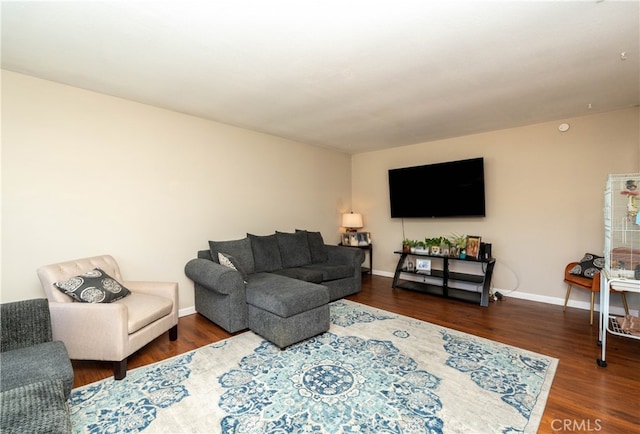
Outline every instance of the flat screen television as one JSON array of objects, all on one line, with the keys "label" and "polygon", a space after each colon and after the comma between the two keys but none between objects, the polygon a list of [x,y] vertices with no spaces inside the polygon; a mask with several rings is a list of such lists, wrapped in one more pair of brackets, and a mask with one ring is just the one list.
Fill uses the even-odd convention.
[{"label": "flat screen television", "polygon": [[482,157],[476,158],[388,170],[391,218],[415,218],[454,217],[485,217],[484,161]]}]

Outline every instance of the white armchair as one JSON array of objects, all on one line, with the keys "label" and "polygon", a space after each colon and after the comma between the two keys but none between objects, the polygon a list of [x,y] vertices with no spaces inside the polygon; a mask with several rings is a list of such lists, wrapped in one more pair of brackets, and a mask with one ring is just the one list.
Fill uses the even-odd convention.
[{"label": "white armchair", "polygon": [[[37,273],[49,302],[51,316],[53,339],[63,341],[71,359],[109,361],[114,362],[114,376],[117,381],[126,376],[127,357],[168,330],[171,341],[177,340],[178,314],[178,284],[174,282],[148,282],[123,280],[117,263],[112,256],[103,255],[44,266],[38,269]],[[87,272],[95,268],[100,268],[131,291],[130,295],[111,303],[90,303],[78,302],[55,287],[53,284]]]}]

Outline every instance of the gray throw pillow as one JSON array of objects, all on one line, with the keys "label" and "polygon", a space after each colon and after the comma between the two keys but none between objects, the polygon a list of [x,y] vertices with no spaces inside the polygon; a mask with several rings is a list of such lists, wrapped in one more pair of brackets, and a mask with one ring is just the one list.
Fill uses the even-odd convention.
[{"label": "gray throw pillow", "polygon": [[218,262],[218,253],[223,253],[233,256],[235,259],[242,267],[247,274],[251,274],[255,272],[255,267],[251,242],[246,236],[244,239],[225,241],[209,241],[210,250],[213,261]]},{"label": "gray throw pillow", "polygon": [[268,272],[278,270],[283,268],[278,242],[275,234],[264,236],[259,236],[251,234],[247,234],[247,235],[251,242],[255,267],[255,272]]},{"label": "gray throw pillow", "polygon": [[283,268],[291,268],[311,264],[311,256],[307,236],[307,234],[303,232],[290,233],[276,232],[276,236],[278,243],[282,261]]},{"label": "gray throw pillow", "polygon": [[311,263],[323,263],[328,261],[328,251],[322,236],[320,232],[314,232],[303,230],[296,230],[296,232],[303,232],[307,234],[308,243],[311,257]]},{"label": "gray throw pillow", "polygon": [[130,294],[129,290],[101,269],[97,268],[66,280],[53,283],[56,287],[67,295],[80,302],[95,303],[109,303],[123,298]]}]

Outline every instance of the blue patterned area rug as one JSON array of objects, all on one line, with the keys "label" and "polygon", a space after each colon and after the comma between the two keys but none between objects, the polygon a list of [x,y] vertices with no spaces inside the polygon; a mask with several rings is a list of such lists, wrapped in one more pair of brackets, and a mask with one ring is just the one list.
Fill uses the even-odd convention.
[{"label": "blue patterned area rug", "polygon": [[341,299],[331,304],[331,328],[328,332],[282,351],[250,331],[158,363],[130,371],[123,381],[105,380],[73,390],[69,399],[74,432],[107,433],[391,433],[535,433],[539,425],[557,365],[556,359]]}]

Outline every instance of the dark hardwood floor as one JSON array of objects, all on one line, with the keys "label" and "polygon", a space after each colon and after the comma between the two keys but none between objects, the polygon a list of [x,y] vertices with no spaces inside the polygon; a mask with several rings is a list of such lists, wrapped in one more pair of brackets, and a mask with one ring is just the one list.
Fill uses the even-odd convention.
[{"label": "dark hardwood floor", "polygon": [[[640,341],[608,335],[607,358],[608,368],[597,367],[596,360],[600,355],[597,320],[593,326],[589,326],[589,311],[571,308],[563,312],[562,307],[506,297],[503,301],[490,303],[488,309],[472,304],[408,291],[391,289],[391,278],[363,275],[362,291],[348,299],[368,305],[558,358],[559,363],[539,431],[545,433],[589,432],[616,433],[640,433]],[[198,314],[180,318],[178,341],[170,342],[166,333],[129,358],[128,368],[131,369],[168,358],[228,337],[229,334]],[[110,363],[73,361],[76,387],[112,376]]]}]

